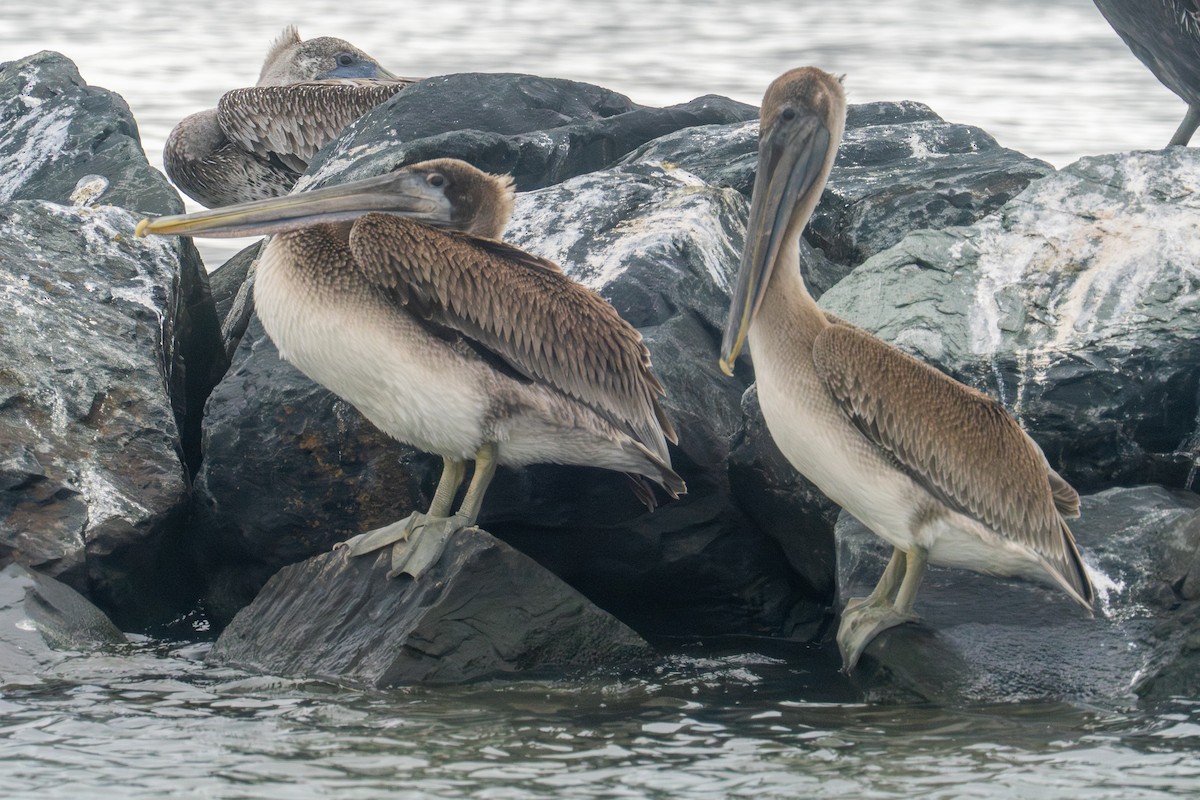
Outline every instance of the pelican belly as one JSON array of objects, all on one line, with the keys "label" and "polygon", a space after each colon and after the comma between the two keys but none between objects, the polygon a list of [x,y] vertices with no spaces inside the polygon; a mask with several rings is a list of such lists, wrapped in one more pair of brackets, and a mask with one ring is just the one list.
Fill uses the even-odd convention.
[{"label": "pelican belly", "polygon": [[[772,370],[761,370],[757,375],[759,402],[768,428],[779,449],[799,472],[810,480],[827,496],[893,546],[908,550],[915,544],[928,544],[914,539],[911,523],[919,502],[930,496],[913,481],[887,462],[873,445],[862,437],[836,406],[815,375],[801,375],[798,369],[788,375],[781,375]],[[768,363],[768,359],[760,357],[753,332],[749,341],[756,365]]]},{"label": "pelican belly", "polygon": [[287,233],[270,241],[258,266],[254,291],[256,311],[282,358],[356,408],[382,431],[421,450],[459,459],[471,459],[483,441],[482,426],[489,404],[478,362],[464,357],[430,333],[405,312],[351,282],[334,286],[294,269]]}]

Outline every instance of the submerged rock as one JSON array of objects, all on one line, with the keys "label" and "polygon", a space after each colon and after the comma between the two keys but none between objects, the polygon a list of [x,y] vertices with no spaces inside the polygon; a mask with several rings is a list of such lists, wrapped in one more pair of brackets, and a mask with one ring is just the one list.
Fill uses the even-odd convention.
[{"label": "submerged rock", "polygon": [[[937,702],[1008,702],[1045,699],[1106,700],[1133,699],[1135,690],[1151,694],[1180,685],[1178,678],[1195,666],[1189,643],[1196,637],[1196,602],[1185,604],[1177,589],[1181,579],[1181,553],[1193,557],[1200,545],[1200,499],[1189,493],[1173,493],[1156,486],[1109,490],[1082,498],[1082,516],[1070,523],[1098,593],[1096,617],[1090,618],[1060,590],[1039,584],[990,577],[963,570],[930,568],[917,596],[916,611],[923,621],[885,631],[868,647],[855,676],[870,696],[913,696]],[[837,524],[839,600],[868,594],[881,574],[892,549],[853,518],[844,513]]]},{"label": "submerged rock", "polygon": [[373,556],[350,558],[343,552],[328,553],[278,571],[252,604],[237,615],[209,653],[208,662],[277,675],[325,679],[377,688],[418,683],[436,684],[459,683],[504,674],[545,671],[578,672],[628,667],[655,654],[639,636],[519,552],[476,528],[452,535],[442,558],[419,582],[405,576],[389,581],[390,547]]},{"label": "submerged rock", "polygon": [[1194,432],[1200,383],[1200,276],[1200,240],[1191,234],[1200,202],[1195,176],[1200,170],[1200,151],[1172,147],[1160,153],[1132,153],[1085,158],[1036,183],[994,215],[968,227],[913,233],[895,247],[869,259],[822,298],[822,306],[935,364],[961,380],[999,398],[1042,447],[1054,467],[1079,487],[1095,487],[1110,482],[1150,481],[1182,486],[1191,462],[1175,452]]}]

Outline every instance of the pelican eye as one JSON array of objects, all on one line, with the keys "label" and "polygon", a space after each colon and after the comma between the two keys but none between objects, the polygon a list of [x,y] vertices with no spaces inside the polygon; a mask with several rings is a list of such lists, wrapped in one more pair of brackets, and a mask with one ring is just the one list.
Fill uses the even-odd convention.
[{"label": "pelican eye", "polygon": [[352,65],[355,61],[354,55],[345,52],[337,54],[336,59],[337,64],[344,67]]},{"label": "pelican eye", "polygon": [[790,107],[786,107],[781,111],[780,115],[783,120],[788,121],[794,120],[797,115],[795,109]]},{"label": "pelican eye", "polygon": [[444,186],[446,182],[445,177],[439,173],[430,173],[426,178],[427,184],[432,187],[439,188]]}]

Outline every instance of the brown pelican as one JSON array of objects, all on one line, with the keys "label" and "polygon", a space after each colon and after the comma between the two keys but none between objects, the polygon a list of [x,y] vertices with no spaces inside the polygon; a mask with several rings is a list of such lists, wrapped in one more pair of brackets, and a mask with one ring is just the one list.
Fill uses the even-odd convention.
[{"label": "brown pelican", "polygon": [[1189,105],[1184,118],[1168,145],[1187,145],[1200,123],[1200,0],[1093,0],[1099,10],[1140,61],[1166,86]]},{"label": "brown pelican", "polygon": [[205,206],[215,207],[287,194],[320,148],[337,137],[348,124],[414,81],[394,76],[365,53],[340,38],[320,37],[302,42],[295,27],[289,26],[270,47],[257,86],[229,91],[221,97],[216,108],[189,115],[172,130],[164,148],[164,166],[169,177],[181,190]]},{"label": "brown pelican", "polygon": [[915,618],[912,605],[927,562],[993,574],[1031,578],[1057,585],[1089,610],[1094,593],[1062,514],[1078,515],[1078,494],[1051,468],[1041,451],[999,404],[865,332],[822,311],[807,290],[799,270],[799,238],[824,188],[844,128],[845,100],[840,80],[812,67],[785,73],[770,85],[762,105],[758,171],[753,191],[745,247],[722,346],[721,368],[729,373],[748,336],[756,372],[761,407],[771,435],[790,462],[832,499],[896,548],[889,564],[871,596],[847,603],[837,637],[847,671],[852,668],[868,643],[881,631]]},{"label": "brown pelican", "polygon": [[[652,480],[674,497],[686,491],[683,481],[671,470],[667,446],[676,436],[658,399],[664,390],[650,370],[649,355],[638,333],[601,297],[565,276],[554,264],[499,241],[513,201],[510,179],[488,175],[459,160],[439,159],[397,169],[384,175],[333,187],[211,211],[142,221],[136,232],[216,237],[273,234],[260,260],[254,290],[256,312],[283,357],[352,404],[385,433],[445,459],[443,472],[428,514],[417,514],[345,542],[352,556],[393,544],[392,573],[419,576],[439,558],[447,537],[476,521],[484,493],[498,464],[555,463],[598,466],[631,474],[640,497],[653,507]],[[449,512],[471,458],[476,468],[457,515]]]}]

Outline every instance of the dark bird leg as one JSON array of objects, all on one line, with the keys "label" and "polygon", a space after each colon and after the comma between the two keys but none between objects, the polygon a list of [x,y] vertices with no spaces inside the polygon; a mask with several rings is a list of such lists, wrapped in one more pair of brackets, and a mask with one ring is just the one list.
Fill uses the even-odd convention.
[{"label": "dark bird leg", "polygon": [[1190,105],[1183,120],[1170,141],[1169,145],[1177,145],[1186,146],[1189,142],[1193,134],[1200,125],[1200,106],[1194,105]]}]

